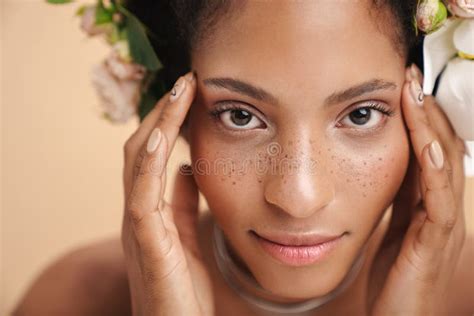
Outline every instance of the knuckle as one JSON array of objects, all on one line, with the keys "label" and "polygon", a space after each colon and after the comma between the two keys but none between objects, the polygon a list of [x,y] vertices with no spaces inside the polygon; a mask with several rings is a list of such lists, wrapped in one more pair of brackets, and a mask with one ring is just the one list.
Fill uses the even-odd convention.
[{"label": "knuckle", "polygon": [[457,217],[455,214],[451,214],[442,219],[442,220],[440,223],[441,226],[444,232],[448,233],[452,231],[455,226],[457,222]]},{"label": "knuckle", "polygon": [[135,190],[132,190],[127,204],[126,211],[131,221],[135,226],[139,226],[141,222],[143,219],[142,211],[142,206],[139,200],[136,195]]}]

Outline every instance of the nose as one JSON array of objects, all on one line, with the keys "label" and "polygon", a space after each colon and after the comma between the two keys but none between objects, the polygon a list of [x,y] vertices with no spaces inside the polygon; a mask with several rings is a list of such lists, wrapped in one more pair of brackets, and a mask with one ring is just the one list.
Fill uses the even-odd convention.
[{"label": "nose", "polygon": [[311,158],[310,151],[298,152],[303,153],[294,159],[280,159],[272,162],[277,164],[277,168],[268,168],[272,172],[267,172],[265,182],[264,195],[267,202],[276,206],[281,210],[296,218],[304,218],[309,216],[322,209],[332,201],[335,194],[333,181],[324,168],[322,159],[318,160]]}]

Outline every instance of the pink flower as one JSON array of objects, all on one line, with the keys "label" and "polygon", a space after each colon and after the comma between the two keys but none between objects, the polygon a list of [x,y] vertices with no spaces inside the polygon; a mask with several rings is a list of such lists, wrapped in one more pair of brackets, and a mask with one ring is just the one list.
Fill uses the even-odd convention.
[{"label": "pink flower", "polygon": [[[106,64],[109,70],[117,79],[122,80],[142,80],[146,72],[146,68],[141,65],[131,62],[129,56],[125,61],[123,58],[118,48],[119,46],[115,44],[114,48],[109,56],[105,61]],[[127,45],[129,43],[124,43]]]},{"label": "pink flower", "polygon": [[92,82],[102,102],[102,106],[106,115],[111,121],[123,123],[125,122],[136,113],[140,99],[141,87],[141,80],[133,79],[127,76],[123,77],[128,79],[121,79],[114,74],[114,73],[109,66],[107,60],[93,68],[92,73]]},{"label": "pink flower", "polygon": [[84,11],[82,14],[81,24],[81,28],[84,32],[90,36],[99,35],[97,34],[105,33],[109,32],[111,28],[111,24],[106,24],[96,25],[96,7],[94,6],[89,6],[84,9]]},{"label": "pink flower", "polygon": [[474,0],[446,0],[449,11],[454,15],[463,18],[474,18]]}]

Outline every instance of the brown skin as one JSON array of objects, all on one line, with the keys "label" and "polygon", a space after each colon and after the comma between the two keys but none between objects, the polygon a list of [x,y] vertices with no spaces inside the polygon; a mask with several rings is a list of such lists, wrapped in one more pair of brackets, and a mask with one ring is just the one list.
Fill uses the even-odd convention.
[{"label": "brown skin", "polygon": [[[407,71],[390,35],[380,30],[362,2],[350,6],[341,6],[333,2],[260,2],[254,1],[229,19],[220,22],[211,40],[196,47],[192,55],[192,67],[198,76],[193,80],[179,82],[187,86],[178,101],[170,102],[167,93],[128,141],[125,148],[124,182],[126,201],[122,237],[134,315],[222,314],[251,315],[246,305],[225,284],[216,270],[210,249],[210,220],[198,222],[197,205],[199,189],[206,198],[213,216],[223,230],[237,256],[263,286],[284,302],[324,295],[338,285],[364,245],[368,246],[365,264],[357,279],[346,292],[317,311],[314,315],[327,315],[344,313],[380,315],[428,315],[447,310],[444,290],[448,289],[464,240],[464,222],[462,207],[464,176],[462,170],[463,145],[432,98],[426,98],[423,107],[418,107],[411,96],[409,82],[419,80],[419,74]],[[345,234],[338,247],[324,260],[309,266],[293,268],[278,263],[259,249],[249,234],[250,229],[263,233],[271,231],[300,232],[314,231],[325,234]],[[188,123],[183,131],[191,146],[194,177],[178,174],[171,203],[162,200],[167,177],[164,169],[181,125],[188,114]],[[264,122],[237,134],[231,132],[225,114],[215,121],[208,113],[222,100],[231,100]],[[203,81],[213,77],[229,77],[249,82],[273,94],[280,102],[263,102],[235,92],[206,86]],[[332,94],[373,79],[393,83],[393,88],[378,90],[324,107],[324,100]],[[349,113],[373,100],[394,113],[390,118],[372,109],[370,124],[375,127],[362,134],[363,126],[354,125],[348,118]],[[297,158],[306,163],[315,162],[310,173],[298,167],[293,172],[271,173],[271,167],[287,159]],[[435,138],[440,142],[445,154],[443,169],[432,168],[427,147]],[[233,163],[234,170],[202,173],[198,161],[214,166],[222,160]],[[162,140],[153,152],[146,153],[147,141],[155,126],[163,132]],[[256,165],[266,168],[267,172],[257,172]],[[386,212],[393,203],[393,218]],[[268,149],[278,143],[277,152]]]},{"label": "brown skin", "polygon": [[[362,5],[346,10],[334,2],[284,2],[251,2],[229,23],[219,24],[214,41],[201,46],[193,55],[193,68],[198,75],[198,93],[189,116],[190,144],[193,161],[206,161],[212,168],[224,160],[234,167],[227,175],[220,169],[209,172],[194,172],[197,185],[208,201],[210,209],[236,251],[262,286],[279,296],[298,299],[323,295],[335,288],[347,272],[400,187],[408,165],[409,147],[400,107],[400,96],[405,74],[404,61],[397,55],[390,38],[378,31]],[[330,257],[317,264],[297,269],[278,263],[263,252],[249,233],[250,228],[260,234],[274,231],[293,233],[316,232],[327,235],[346,234],[345,239]],[[201,83],[213,77],[229,77],[250,82],[276,96],[279,105],[264,102],[224,89],[211,88]],[[208,113],[224,100],[230,100],[255,116],[255,128],[248,128],[238,133],[232,132],[238,127],[222,115],[223,122],[212,118]],[[393,83],[395,87],[370,93],[325,107],[323,103],[331,94],[374,79],[378,79]],[[385,108],[395,112],[390,118],[375,110],[366,126],[358,126],[348,119],[349,113],[376,99]],[[315,165],[309,172],[302,167],[292,171],[271,172],[273,167],[297,160],[309,163],[315,160]],[[257,165],[267,173],[257,173]],[[279,144],[275,155],[270,149]],[[260,18],[264,13],[267,18],[264,24]],[[315,277],[319,282],[307,282]],[[320,12],[333,12],[325,15]]]}]

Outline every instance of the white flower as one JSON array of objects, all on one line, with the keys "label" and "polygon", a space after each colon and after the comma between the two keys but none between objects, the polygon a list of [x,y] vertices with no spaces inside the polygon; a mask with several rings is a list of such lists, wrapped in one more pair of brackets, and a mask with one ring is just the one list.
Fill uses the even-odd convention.
[{"label": "white flower", "polygon": [[447,0],[447,5],[450,12],[454,15],[463,18],[474,18],[474,1],[472,0]]},{"label": "white flower", "polygon": [[125,122],[136,113],[140,97],[141,80],[135,80],[131,79],[127,80],[121,80],[112,73],[106,62],[103,62],[92,69],[92,82],[101,100],[106,115],[114,122]]},{"label": "white flower", "polygon": [[81,18],[81,28],[84,32],[90,36],[98,35],[98,34],[110,32],[112,25],[108,23],[104,24],[96,25],[96,7],[94,6],[89,6],[85,8]]},{"label": "white flower", "polygon": [[474,98],[473,94],[474,88],[474,62],[459,58],[453,58],[447,65],[440,79],[439,87],[436,95],[436,99],[448,117],[457,134],[464,140],[474,140]]}]

